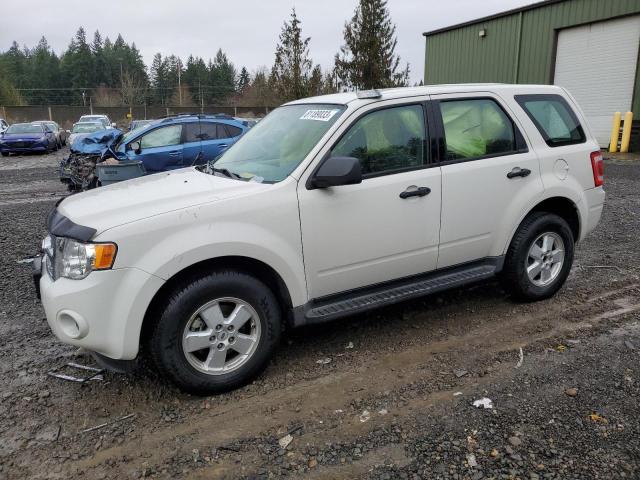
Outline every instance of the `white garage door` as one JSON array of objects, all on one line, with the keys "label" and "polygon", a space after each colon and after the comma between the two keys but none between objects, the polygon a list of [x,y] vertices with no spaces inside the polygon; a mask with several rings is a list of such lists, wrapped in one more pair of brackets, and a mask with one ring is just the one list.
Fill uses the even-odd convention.
[{"label": "white garage door", "polygon": [[[597,23],[561,30],[558,37],[554,84],[567,88],[577,101],[585,113],[591,129],[602,147],[608,147],[613,112],[619,111],[623,113],[630,110],[631,106],[638,56],[640,37],[640,15]],[[636,118],[640,118],[640,112],[633,112]]]}]

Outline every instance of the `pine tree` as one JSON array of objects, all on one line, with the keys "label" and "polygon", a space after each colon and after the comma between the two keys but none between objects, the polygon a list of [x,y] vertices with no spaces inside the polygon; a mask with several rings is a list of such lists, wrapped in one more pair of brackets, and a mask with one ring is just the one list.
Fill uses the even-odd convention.
[{"label": "pine tree", "polygon": [[335,59],[336,71],[345,86],[358,89],[368,89],[408,85],[409,65],[404,69],[400,69],[400,58],[395,52],[397,42],[395,32],[395,26],[392,22],[386,0],[359,0],[359,4],[356,8],[352,21],[344,25],[344,43]]},{"label": "pine tree", "polygon": [[275,52],[275,61],[272,71],[271,80],[278,95],[283,102],[304,97],[308,92],[308,81],[312,65],[312,61],[309,55],[309,47],[310,37],[304,38],[302,34],[301,23],[297,16],[294,7],[291,14],[290,21],[284,23]]},{"label": "pine tree", "polygon": [[240,95],[244,94],[247,88],[250,86],[251,80],[249,73],[246,68],[247,67],[242,67],[241,71],[239,75],[237,86],[237,90]]},{"label": "pine tree", "polygon": [[226,54],[220,48],[214,59],[213,64],[210,65],[210,77],[213,90],[212,94],[214,102],[223,102],[234,94],[236,90],[236,71],[234,66],[229,60]]}]

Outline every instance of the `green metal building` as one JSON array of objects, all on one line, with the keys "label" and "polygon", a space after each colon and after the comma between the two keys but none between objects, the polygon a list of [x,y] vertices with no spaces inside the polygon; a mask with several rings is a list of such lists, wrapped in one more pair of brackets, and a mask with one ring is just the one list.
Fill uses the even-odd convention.
[{"label": "green metal building", "polygon": [[[574,96],[584,111],[591,127],[603,147],[608,145],[612,118],[615,111],[633,111],[635,120],[640,119],[640,82],[639,55],[640,33],[640,0],[548,0],[465,23],[424,33],[426,42],[424,84],[487,82],[541,84],[556,84],[567,88]],[[639,135],[635,134],[633,143],[637,143]]]}]

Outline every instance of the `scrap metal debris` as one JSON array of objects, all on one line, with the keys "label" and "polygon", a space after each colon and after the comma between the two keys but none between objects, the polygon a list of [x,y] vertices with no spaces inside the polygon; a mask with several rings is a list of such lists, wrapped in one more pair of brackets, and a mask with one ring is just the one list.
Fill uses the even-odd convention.
[{"label": "scrap metal debris", "polygon": [[360,416],[359,417],[360,422],[365,423],[363,422],[367,422],[370,418],[370,413],[368,410],[364,410]]},{"label": "scrap metal debris", "polygon": [[320,359],[315,362],[318,364],[325,365],[330,363],[331,362],[331,358],[325,357],[327,358]]},{"label": "scrap metal debris", "polygon": [[[47,373],[47,375],[57,378],[78,383],[84,383],[90,380],[103,380],[103,374],[106,369],[93,367],[70,362],[66,364],[55,368]],[[79,370],[82,372],[88,372],[88,374],[82,377],[59,372],[63,369]]]}]

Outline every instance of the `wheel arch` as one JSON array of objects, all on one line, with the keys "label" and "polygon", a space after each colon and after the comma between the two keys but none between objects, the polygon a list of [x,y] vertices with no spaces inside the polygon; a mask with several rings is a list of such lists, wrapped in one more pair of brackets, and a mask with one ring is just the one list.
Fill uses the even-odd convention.
[{"label": "wheel arch", "polygon": [[140,344],[143,348],[144,339],[148,338],[149,331],[157,317],[158,309],[162,307],[162,303],[176,286],[199,276],[216,270],[229,269],[241,271],[257,278],[273,291],[277,298],[285,321],[285,325],[291,324],[293,307],[291,295],[287,286],[281,275],[273,268],[262,261],[247,256],[223,256],[200,261],[186,267],[172,275],[155,294],[147,307],[143,320],[140,333]]},{"label": "wheel arch", "polygon": [[546,212],[555,214],[567,221],[573,235],[576,244],[580,238],[581,230],[582,229],[580,212],[578,207],[574,201],[567,197],[561,196],[553,196],[540,201],[527,212],[520,220],[517,225],[512,231],[504,248],[505,254],[522,222],[532,214],[538,212]]}]

